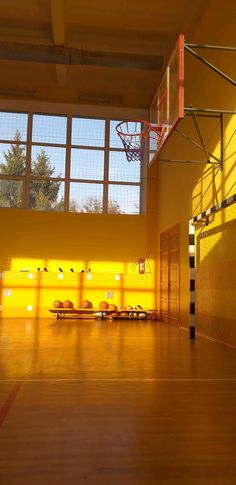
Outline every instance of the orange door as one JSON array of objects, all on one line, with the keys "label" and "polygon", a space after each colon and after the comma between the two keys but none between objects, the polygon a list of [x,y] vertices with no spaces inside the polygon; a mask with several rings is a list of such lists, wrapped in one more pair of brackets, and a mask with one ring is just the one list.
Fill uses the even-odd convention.
[{"label": "orange door", "polygon": [[160,312],[161,320],[172,325],[179,325],[179,223],[161,234],[160,241]]}]

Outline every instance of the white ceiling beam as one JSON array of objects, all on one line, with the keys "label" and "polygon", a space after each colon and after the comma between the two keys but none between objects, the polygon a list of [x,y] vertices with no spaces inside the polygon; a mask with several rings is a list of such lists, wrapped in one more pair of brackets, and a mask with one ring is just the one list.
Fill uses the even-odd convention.
[{"label": "white ceiling beam", "polygon": [[[51,0],[51,15],[52,21],[53,41],[56,46],[65,46],[66,40],[65,24],[64,5],[64,0]],[[57,82],[60,87],[65,87],[67,79],[67,69],[66,65],[57,65],[56,68]]]}]

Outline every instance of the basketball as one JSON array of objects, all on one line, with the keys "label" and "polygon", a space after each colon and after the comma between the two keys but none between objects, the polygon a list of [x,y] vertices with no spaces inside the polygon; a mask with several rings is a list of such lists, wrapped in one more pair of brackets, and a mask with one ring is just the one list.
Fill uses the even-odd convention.
[{"label": "basketball", "polygon": [[141,319],[145,319],[146,317],[146,313],[139,313],[138,318]]},{"label": "basketball", "polygon": [[110,316],[113,318],[119,317],[119,313],[117,312],[112,312]]},{"label": "basketball", "polygon": [[118,309],[116,305],[112,303],[108,305],[108,310],[110,310],[116,312]]},{"label": "basketball", "polygon": [[63,307],[66,308],[73,308],[74,306],[73,302],[69,300],[65,300],[63,303]]},{"label": "basketball", "polygon": [[63,306],[63,305],[62,301],[58,300],[55,300],[53,303],[54,308],[62,308]]},{"label": "basketball", "polygon": [[100,309],[107,309],[108,307],[108,303],[105,301],[101,301],[99,304]]},{"label": "basketball", "polygon": [[125,308],[125,310],[131,310],[134,308],[130,305],[126,305]]},{"label": "basketball", "polygon": [[126,317],[127,319],[129,315],[128,312],[121,312],[120,315],[122,317]]},{"label": "basketball", "polygon": [[88,300],[83,300],[81,304],[81,308],[93,308],[93,306],[92,302],[91,302]]}]

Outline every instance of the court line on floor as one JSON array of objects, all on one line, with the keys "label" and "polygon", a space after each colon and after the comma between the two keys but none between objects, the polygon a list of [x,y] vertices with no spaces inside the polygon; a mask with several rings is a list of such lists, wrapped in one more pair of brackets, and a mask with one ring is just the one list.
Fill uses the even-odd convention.
[{"label": "court line on floor", "polygon": [[[12,389],[4,403],[0,409],[0,427],[1,427],[5,420],[16,398],[23,381],[20,381],[20,383],[18,378],[16,385],[15,383],[15,385]],[[7,382],[15,382],[10,380]],[[2,381],[0,382],[5,382],[3,381]]]},{"label": "court line on floor", "polygon": [[31,382],[236,382],[236,378],[142,378],[144,379],[138,378],[30,378],[28,379],[0,379],[0,383],[16,382],[20,383]]}]

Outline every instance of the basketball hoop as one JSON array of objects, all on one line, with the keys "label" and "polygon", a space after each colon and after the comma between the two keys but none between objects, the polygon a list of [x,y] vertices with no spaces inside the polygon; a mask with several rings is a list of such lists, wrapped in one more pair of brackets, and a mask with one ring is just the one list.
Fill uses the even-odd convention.
[{"label": "basketball hoop", "polygon": [[144,154],[146,144],[149,139],[153,138],[158,145],[160,144],[163,136],[163,127],[155,126],[151,125],[148,121],[144,120],[129,120],[119,123],[116,127],[116,131],[122,142],[126,153],[127,161],[142,161]]}]

